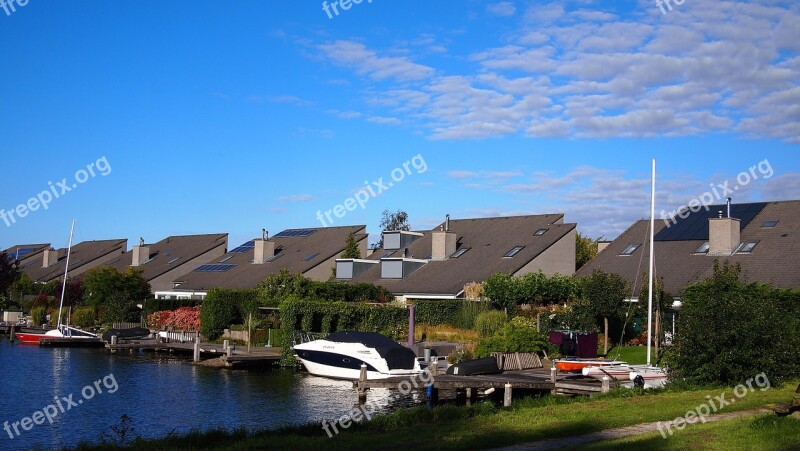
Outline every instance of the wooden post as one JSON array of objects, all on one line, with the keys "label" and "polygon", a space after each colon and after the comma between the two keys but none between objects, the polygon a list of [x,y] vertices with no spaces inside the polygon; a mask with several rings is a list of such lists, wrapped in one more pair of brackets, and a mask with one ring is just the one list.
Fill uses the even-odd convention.
[{"label": "wooden post", "polygon": [[602,381],[602,393],[608,393],[610,390],[610,378],[607,376],[603,376]]},{"label": "wooden post", "polygon": [[504,407],[510,407],[512,403],[512,386],[509,382],[505,384],[504,397]]},{"label": "wooden post", "polygon": [[194,344],[194,348],[193,361],[196,363],[200,362],[200,334],[198,333],[197,337]]},{"label": "wooden post", "polygon": [[227,347],[226,352],[226,356],[228,357],[232,357],[232,349],[231,347]]},{"label": "wooden post", "polygon": [[473,398],[473,393],[472,388],[466,388],[466,397],[468,400]]},{"label": "wooden post", "polygon": [[229,340],[223,340],[223,351],[226,352],[229,348]]},{"label": "wooden post", "polygon": [[429,365],[430,371],[432,376],[438,376],[438,358],[436,357],[431,357],[430,363]]},{"label": "wooden post", "polygon": [[117,350],[113,348],[116,346],[118,341],[118,337],[116,335],[112,335],[111,338],[111,344],[112,348],[111,349],[111,353],[113,354],[117,353]]},{"label": "wooden post", "polygon": [[366,384],[368,379],[367,374],[367,364],[362,363],[360,367],[360,373],[358,385],[358,395],[359,403],[362,404],[366,402],[367,392],[366,394],[367,389]]},{"label": "wooden post", "polygon": [[12,323],[10,327],[9,338],[10,336],[10,341],[13,342],[15,338],[15,324]]},{"label": "wooden post", "polygon": [[541,317],[541,311],[537,313],[537,333],[541,333],[540,327]]},{"label": "wooden post", "polygon": [[248,348],[247,353],[249,354],[251,350],[252,328],[252,313],[249,314],[248,327]]},{"label": "wooden post", "polygon": [[551,375],[550,379],[553,386],[551,393],[551,394],[556,395],[557,393],[556,385],[557,377],[557,368],[554,363],[550,370]]}]

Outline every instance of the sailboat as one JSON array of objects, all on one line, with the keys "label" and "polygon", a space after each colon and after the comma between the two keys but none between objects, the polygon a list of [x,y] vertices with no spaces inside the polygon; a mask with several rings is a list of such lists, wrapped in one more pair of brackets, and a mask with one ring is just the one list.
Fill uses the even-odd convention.
[{"label": "sailboat", "polygon": [[633,381],[634,385],[650,388],[663,387],[667,382],[668,375],[666,369],[652,365],[652,325],[654,274],[654,246],[655,202],[656,161],[655,158],[652,162],[651,183],[651,202],[649,238],[648,304],[647,365],[632,365],[622,362],[615,362],[615,364],[601,367],[587,367],[582,370],[582,375],[601,380],[606,376],[616,381]]},{"label": "sailboat", "polygon": [[68,325],[62,324],[62,315],[68,272],[75,225],[75,220],[73,220],[70,234],[62,286],[61,299],[58,316],[57,327],[54,329],[42,334],[26,333],[16,333],[15,335],[21,342],[38,344],[43,339],[67,338],[74,339],[88,339],[97,340],[97,335],[72,327]]}]

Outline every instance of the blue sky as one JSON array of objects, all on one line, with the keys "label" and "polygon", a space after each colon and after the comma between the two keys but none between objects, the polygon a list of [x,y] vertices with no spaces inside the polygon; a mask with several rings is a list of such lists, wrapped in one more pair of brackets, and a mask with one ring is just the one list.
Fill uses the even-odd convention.
[{"label": "blue sky", "polygon": [[[367,0],[330,19],[318,1],[137,1],[30,2],[8,15],[0,8],[3,89],[0,95],[0,158],[3,170],[0,210],[11,211],[66,178],[71,191],[15,221],[0,219],[0,249],[19,243],[46,242],[64,246],[71,218],[78,219],[77,240],[128,238],[131,246],[141,237],[152,243],[169,235],[228,232],[232,245],[260,234],[260,230],[321,226],[316,213],[332,210],[368,183],[391,180],[391,171],[416,157],[427,170],[411,170],[388,190],[335,220],[333,225],[364,224],[375,233],[382,210],[406,209],[415,228],[431,228],[450,213],[454,218],[563,212],[586,234],[613,238],[648,211],[650,158],[659,160],[658,211],[669,212],[728,180],[732,188],[738,175],[756,165],[756,178],[737,188],[734,201],[800,199],[800,6],[793,1],[743,2],[688,0],[664,14],[652,1],[487,2],[446,0],[438,2]],[[92,163],[108,172],[75,183],[76,173]]]}]

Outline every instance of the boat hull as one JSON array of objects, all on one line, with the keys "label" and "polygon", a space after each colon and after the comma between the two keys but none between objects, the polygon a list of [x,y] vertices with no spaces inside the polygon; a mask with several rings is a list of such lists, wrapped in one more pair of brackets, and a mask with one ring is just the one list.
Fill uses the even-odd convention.
[{"label": "boat hull", "polygon": [[20,341],[20,342],[30,344],[38,344],[40,340],[47,337],[47,335],[43,334],[19,333],[15,333],[14,337]]},{"label": "boat hull", "polygon": [[570,373],[581,373],[584,368],[591,367],[603,367],[615,365],[618,365],[623,362],[608,360],[609,361],[595,360],[591,359],[583,360],[575,359],[577,360],[556,360],[554,363],[559,371]]}]

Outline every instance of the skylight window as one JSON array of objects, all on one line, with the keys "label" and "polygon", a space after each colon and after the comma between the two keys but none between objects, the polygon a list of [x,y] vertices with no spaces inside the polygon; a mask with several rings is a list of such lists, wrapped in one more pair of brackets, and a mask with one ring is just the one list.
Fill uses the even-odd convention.
[{"label": "skylight window", "polygon": [[618,255],[623,256],[629,256],[633,254],[641,245],[639,244],[631,244],[621,253]]},{"label": "skylight window", "polygon": [[172,264],[178,261],[182,257],[179,257],[175,258],[167,262],[168,266],[170,264]]},{"label": "skylight window", "polygon": [[777,220],[769,220],[771,221],[766,221],[762,226],[762,228],[773,228],[777,225],[779,221]]},{"label": "skylight window", "polygon": [[541,236],[545,234],[549,229],[545,228],[537,230],[534,234],[534,236]]},{"label": "skylight window", "polygon": [[751,253],[758,243],[757,241],[749,241],[751,242],[746,242],[742,243],[742,244],[737,252],[738,253]]},{"label": "skylight window", "polygon": [[525,248],[525,246],[515,246],[515,247],[508,251],[504,256],[504,258],[512,258]]},{"label": "skylight window", "polygon": [[232,259],[235,256],[230,255],[223,258],[223,259],[218,262],[220,263],[224,263]]},{"label": "skylight window", "polygon": [[396,251],[391,251],[386,253],[380,258],[386,258],[390,257],[396,253]]},{"label": "skylight window", "polygon": [[306,261],[306,262],[311,260],[321,254],[317,253],[313,253],[309,255],[303,260]]},{"label": "skylight window", "polygon": [[706,254],[709,252],[710,246],[709,242],[704,242],[695,252],[695,254]]},{"label": "skylight window", "polygon": [[276,260],[280,258],[285,254],[282,253],[280,253],[266,260],[267,263],[276,261]]},{"label": "skylight window", "polygon": [[458,258],[462,256],[468,251],[472,248],[468,247],[462,247],[462,248],[455,252],[451,257],[452,258]]}]

